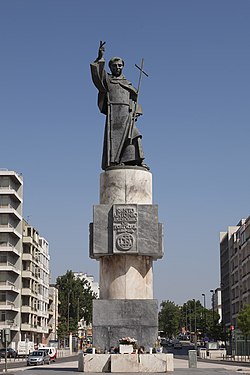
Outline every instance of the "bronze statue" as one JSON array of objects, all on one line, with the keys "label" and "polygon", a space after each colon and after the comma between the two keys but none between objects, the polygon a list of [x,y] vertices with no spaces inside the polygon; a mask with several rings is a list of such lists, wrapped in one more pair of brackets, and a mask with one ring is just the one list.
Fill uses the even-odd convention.
[{"label": "bronze statue", "polygon": [[[98,105],[100,112],[106,115],[106,119],[104,139],[102,163],[102,169],[105,170],[110,167],[116,165],[131,165],[140,166],[149,169],[143,162],[144,156],[141,141],[142,136],[135,124],[138,117],[143,114],[141,108],[137,103],[139,88],[135,89],[130,82],[126,79],[122,73],[124,65],[124,61],[119,57],[112,58],[109,63],[111,74],[106,72],[104,68],[105,62],[104,57],[105,47],[104,49],[105,41],[100,43],[97,59],[91,65],[91,73],[93,82],[98,90]],[[138,67],[144,74],[142,69]]]}]

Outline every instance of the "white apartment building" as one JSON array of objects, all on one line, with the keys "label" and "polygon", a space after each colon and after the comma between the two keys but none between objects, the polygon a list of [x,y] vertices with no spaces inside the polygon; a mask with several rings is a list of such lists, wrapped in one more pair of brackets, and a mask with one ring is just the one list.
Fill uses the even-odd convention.
[{"label": "white apartment building", "polygon": [[55,286],[51,284],[49,287],[49,305],[48,309],[49,317],[48,325],[49,333],[48,340],[51,341],[56,341],[57,339],[58,318],[58,309],[59,303],[58,294],[58,290]]},{"label": "white apartment building", "polygon": [[223,322],[222,321],[222,309],[221,294],[221,290],[222,289],[218,288],[213,291],[213,292],[211,300],[212,308],[215,312],[219,314],[220,318],[219,319],[219,323]]},{"label": "white apartment building", "polygon": [[74,274],[75,278],[79,278],[81,280],[86,280],[89,284],[90,287],[92,291],[96,296],[96,298],[99,298],[99,283],[95,281],[93,276],[86,273],[80,272],[74,272]]},{"label": "white apartment building", "polygon": [[52,307],[49,294],[49,281],[50,277],[49,268],[49,245],[45,238],[41,237],[36,229],[25,221],[22,216],[23,200],[23,177],[14,171],[0,170],[0,329],[4,329],[9,328],[11,333],[11,346],[16,349],[18,341],[30,340],[36,344],[41,343],[46,344],[51,336],[56,337],[56,332],[58,315],[58,295],[57,291],[53,291],[53,295],[57,296],[52,298],[54,312],[49,312],[49,305]]},{"label": "white apartment building", "polygon": [[4,170],[0,170],[0,329],[4,329],[9,328],[11,333],[11,341],[19,341],[21,317],[21,282],[22,248],[22,217],[23,195],[23,181],[22,176],[12,171]]},{"label": "white apartment building", "polygon": [[48,323],[49,317],[48,306],[49,308],[49,259],[49,246],[47,241],[42,237],[40,237],[36,229],[28,224],[27,222],[23,221],[23,243],[22,266],[22,286],[21,297],[22,301],[21,314],[21,341],[28,339],[36,343],[46,343],[49,333]]},{"label": "white apartment building", "polygon": [[[86,322],[83,316],[78,323],[78,337],[80,337],[85,343],[90,342],[91,342],[92,338],[92,324],[87,325]],[[88,283],[92,292],[93,292],[98,300],[100,293],[99,283],[95,281],[93,276],[86,273],[80,272],[74,272],[74,274],[75,278],[79,278],[81,280],[86,280]]]},{"label": "white apartment building", "polygon": [[246,304],[250,304],[250,216],[246,219],[242,219],[237,226],[229,227],[227,232],[220,232],[220,247],[221,281],[222,305],[222,311],[223,323],[225,327],[233,326],[237,328],[237,317],[242,308]]}]

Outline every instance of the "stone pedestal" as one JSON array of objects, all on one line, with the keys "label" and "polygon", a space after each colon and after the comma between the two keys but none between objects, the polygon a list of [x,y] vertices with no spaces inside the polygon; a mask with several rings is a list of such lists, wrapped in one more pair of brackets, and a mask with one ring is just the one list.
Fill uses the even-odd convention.
[{"label": "stone pedestal", "polygon": [[105,372],[118,373],[135,373],[139,372],[150,373],[159,373],[172,372],[174,371],[173,358],[173,354],[141,354],[137,355],[133,354],[86,354],[80,353],[78,356],[78,372],[95,373]]},{"label": "stone pedestal", "polygon": [[139,345],[153,346],[157,338],[157,301],[153,299],[153,272],[152,263],[163,256],[163,227],[158,221],[158,206],[152,204],[152,176],[149,171],[141,167],[131,167],[126,166],[111,168],[101,174],[100,185],[100,204],[95,206],[93,212],[93,221],[90,225],[90,257],[100,261],[100,299],[93,302],[93,344],[102,349],[108,349],[112,346],[118,346],[120,339],[125,336],[135,337]]},{"label": "stone pedestal", "polygon": [[140,346],[143,345],[147,350],[151,346],[153,346],[157,338],[158,330],[158,309],[157,300],[108,300],[93,300],[93,343],[95,346],[104,350],[113,346],[118,348],[119,340],[123,337],[130,337],[135,338]]}]

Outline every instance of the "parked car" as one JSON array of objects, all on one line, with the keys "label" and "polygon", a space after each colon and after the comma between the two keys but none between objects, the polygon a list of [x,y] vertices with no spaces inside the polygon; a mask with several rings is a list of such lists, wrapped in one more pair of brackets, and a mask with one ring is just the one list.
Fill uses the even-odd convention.
[{"label": "parked car", "polygon": [[38,351],[39,350],[40,351],[44,351],[50,356],[50,360],[54,362],[55,362],[56,358],[56,353],[57,355],[56,348],[52,347],[39,347]]},{"label": "parked car", "polygon": [[35,351],[34,351],[30,354],[29,355],[27,359],[27,366],[32,365],[39,365],[50,364],[50,357],[47,352],[48,351],[42,350],[37,350]]},{"label": "parked car", "polygon": [[176,349],[182,349],[182,343],[178,342],[175,342],[173,346],[175,350]]},{"label": "parked car", "polygon": [[[7,348],[7,358],[17,358],[18,354],[17,351],[11,348]],[[0,357],[3,358],[5,357],[5,352],[6,352],[5,348],[1,348],[0,351]]]},{"label": "parked car", "polygon": [[88,347],[90,348],[86,348],[84,351],[84,354],[92,354],[93,352],[93,351],[92,347]]}]

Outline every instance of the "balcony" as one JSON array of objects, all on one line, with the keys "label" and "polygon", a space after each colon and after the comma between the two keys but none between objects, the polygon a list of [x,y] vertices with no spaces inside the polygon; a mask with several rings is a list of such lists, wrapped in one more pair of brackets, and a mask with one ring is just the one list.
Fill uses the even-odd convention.
[{"label": "balcony", "polygon": [[1,232],[4,233],[12,233],[16,235],[17,237],[22,238],[22,234],[11,224],[10,223],[6,224],[3,225],[2,223],[0,226],[0,234]]},{"label": "balcony", "polygon": [[13,263],[7,260],[6,262],[1,262],[0,265],[0,271],[1,271],[12,272],[10,271],[14,272],[19,275],[21,274],[21,271],[18,269],[17,268]]},{"label": "balcony", "polygon": [[17,331],[19,330],[18,326],[15,321],[16,320],[6,320],[4,321],[0,321],[0,329],[8,329]]},{"label": "balcony", "polygon": [[5,310],[10,310],[19,312],[21,310],[17,307],[16,307],[14,302],[7,300],[5,301],[0,301],[0,311]]},{"label": "balcony", "polygon": [[25,278],[31,278],[37,281],[37,277],[35,277],[35,275],[32,271],[28,270],[23,270],[22,273],[22,277]]},{"label": "balcony", "polygon": [[54,305],[53,307],[49,307],[48,310],[49,315],[53,316],[55,312]]},{"label": "balcony", "polygon": [[0,281],[0,291],[14,291],[12,292],[20,293],[20,289],[15,286],[15,284],[9,281]]},{"label": "balcony", "polygon": [[22,202],[22,199],[17,192],[17,190],[10,185],[8,186],[1,186],[0,189],[0,194],[3,195],[10,195],[14,197],[16,197],[14,198],[20,202]]},{"label": "balcony", "polygon": [[21,221],[22,220],[22,216],[19,214],[18,210],[17,210],[12,206],[10,204],[8,205],[0,206],[0,213],[9,214],[15,215],[15,217]]},{"label": "balcony", "polygon": [[48,333],[48,331],[49,331],[47,326],[37,326],[36,332],[37,331],[39,333]]},{"label": "balcony", "polygon": [[31,307],[28,305],[22,305],[21,308],[21,312],[24,313],[31,313],[32,311]]},{"label": "balcony", "polygon": [[23,253],[22,259],[25,261],[29,261],[32,262],[34,260],[31,254],[29,253]]},{"label": "balcony", "polygon": [[9,252],[14,253],[19,256],[20,256],[20,252],[14,247],[15,246],[9,243],[7,243],[5,244],[0,246],[0,252]]},{"label": "balcony", "polygon": [[21,323],[21,330],[24,331],[30,331],[31,329],[31,324],[27,323]]},{"label": "balcony", "polygon": [[37,315],[40,317],[48,318],[49,316],[48,312],[43,311],[39,310],[38,309]]}]

